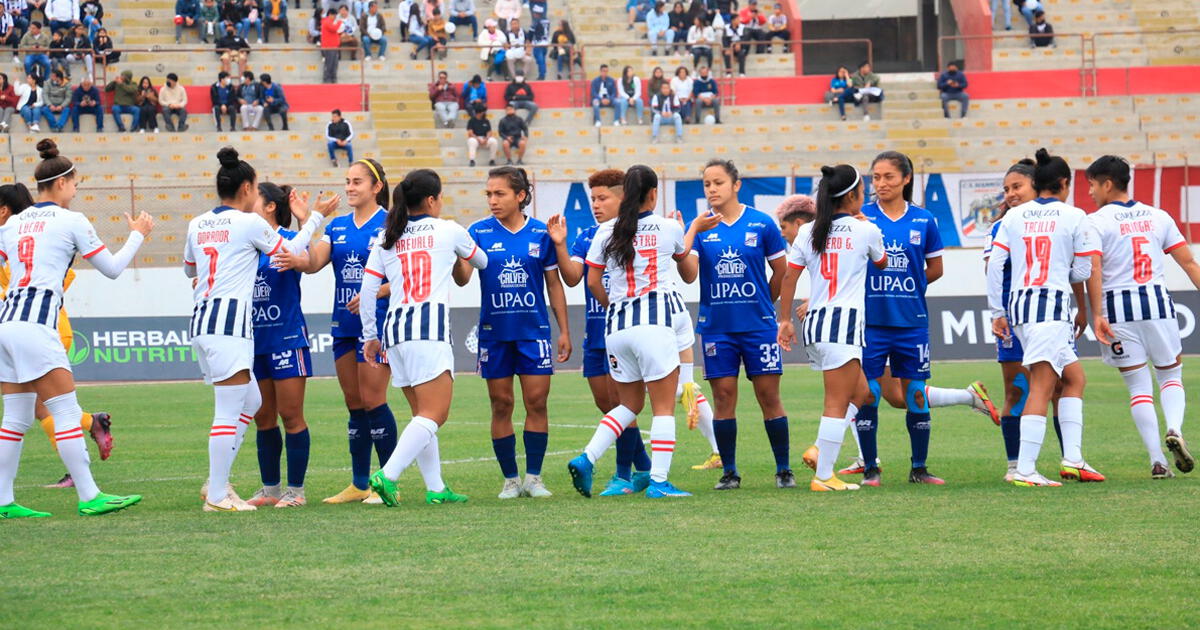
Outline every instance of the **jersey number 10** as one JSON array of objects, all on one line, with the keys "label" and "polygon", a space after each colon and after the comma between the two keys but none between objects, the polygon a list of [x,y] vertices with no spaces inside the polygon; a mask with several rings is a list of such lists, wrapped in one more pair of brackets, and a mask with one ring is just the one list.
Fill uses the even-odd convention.
[{"label": "jersey number 10", "polygon": [[431,287],[432,260],[429,252],[419,250],[396,255],[400,263],[403,280],[403,289],[405,293],[404,303],[415,302],[422,303],[430,297]]}]

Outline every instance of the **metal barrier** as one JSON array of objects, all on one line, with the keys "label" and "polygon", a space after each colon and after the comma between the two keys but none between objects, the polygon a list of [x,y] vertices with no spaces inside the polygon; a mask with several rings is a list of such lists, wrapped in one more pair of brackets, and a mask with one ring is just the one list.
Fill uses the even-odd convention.
[{"label": "metal barrier", "polygon": [[[1169,28],[1164,30],[1139,30],[1135,29],[1114,31],[1097,32],[1088,37],[1088,52],[1090,63],[1090,68],[1085,68],[1090,71],[1092,96],[1099,94],[1099,74],[1097,68],[1097,40],[1121,36],[1136,36],[1143,39],[1148,36],[1153,37],[1183,35],[1197,35],[1197,56],[1200,56],[1200,28],[1181,29]],[[1129,93],[1129,67],[1124,67],[1125,92]]]},{"label": "metal barrier", "polygon": [[[986,42],[986,46],[973,47],[968,45],[965,50],[964,61],[964,71],[992,71],[992,43],[998,40],[1018,40],[1029,41],[1030,37],[1027,33],[997,33],[986,35],[971,35],[939,36],[937,41],[938,55],[938,70],[944,69],[947,62],[944,43],[949,42]],[[1077,33],[1055,33],[1056,45],[1064,39],[1071,41],[1078,39],[1079,49],[1080,95],[1086,96],[1089,88],[1088,83],[1090,76],[1085,70],[1087,61],[1085,35]],[[958,58],[959,54],[953,54],[950,59]]]}]

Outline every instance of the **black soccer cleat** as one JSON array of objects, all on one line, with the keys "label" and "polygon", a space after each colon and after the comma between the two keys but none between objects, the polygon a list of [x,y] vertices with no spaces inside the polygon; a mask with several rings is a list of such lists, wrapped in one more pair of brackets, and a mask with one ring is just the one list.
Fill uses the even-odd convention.
[{"label": "black soccer cleat", "polygon": [[792,488],[796,487],[795,477],[791,469],[786,469],[776,473],[775,478],[776,486],[781,489],[786,488]]},{"label": "black soccer cleat", "polygon": [[730,472],[726,472],[721,478],[718,483],[714,486],[714,490],[724,490],[739,489],[741,478],[736,473]]}]

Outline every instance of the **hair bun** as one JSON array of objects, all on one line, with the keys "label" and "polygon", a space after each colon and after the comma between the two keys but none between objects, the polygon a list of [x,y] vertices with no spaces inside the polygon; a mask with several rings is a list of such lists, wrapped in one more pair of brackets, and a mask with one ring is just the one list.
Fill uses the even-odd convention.
[{"label": "hair bun", "polygon": [[821,172],[823,177],[828,178],[833,177],[836,172],[835,167],[826,165],[821,167]]},{"label": "hair bun", "polygon": [[60,153],[54,140],[47,138],[37,142],[36,148],[40,156],[44,160],[49,160],[58,157]]},{"label": "hair bun", "polygon": [[1035,152],[1036,165],[1043,165],[1048,164],[1051,160],[1051,156],[1045,148],[1040,148]]},{"label": "hair bun", "polygon": [[220,163],[223,168],[236,168],[240,161],[240,157],[238,151],[232,147],[228,146],[218,150],[217,157]]}]

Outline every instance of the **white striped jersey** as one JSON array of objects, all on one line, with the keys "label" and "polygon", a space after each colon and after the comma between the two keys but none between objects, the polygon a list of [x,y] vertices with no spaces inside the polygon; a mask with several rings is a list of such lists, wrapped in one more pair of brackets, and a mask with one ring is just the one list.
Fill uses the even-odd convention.
[{"label": "white striped jersey", "polygon": [[788,253],[788,266],[797,269],[809,268],[811,283],[808,312],[803,323],[803,339],[806,346],[816,343],[835,343],[859,346],[865,345],[864,333],[865,317],[865,294],[868,265],[887,259],[881,230],[873,223],[855,218],[847,214],[836,214],[833,219],[824,252],[819,254],[813,248],[812,223],[802,225]]},{"label": "white striped jersey", "polygon": [[[382,328],[382,345],[386,349],[405,341],[422,340],[451,342],[449,305],[453,270],[458,258],[486,257],[463,227],[454,221],[419,215],[410,217],[403,234],[390,249],[385,250],[380,246],[371,249],[364,272],[390,284],[390,297]],[[369,313],[369,317],[362,317],[364,334],[374,330],[374,313]],[[360,309],[360,315],[367,313]]]},{"label": "white striped jersey", "polygon": [[184,249],[185,272],[197,279],[194,289],[194,308],[190,328],[190,336],[219,335],[253,338],[252,307],[253,290],[259,265],[259,252],[274,256],[283,246],[285,240],[259,215],[224,205],[194,218],[189,224]]},{"label": "white striped jersey", "polygon": [[996,249],[1003,250],[1011,261],[1011,291],[1006,309],[1011,326],[1052,321],[1071,321],[1070,305],[1072,292],[1070,274],[1076,257],[1091,256],[1100,253],[1095,231],[1083,210],[1053,198],[1039,198],[1010,209],[1002,220],[993,239],[993,256],[998,256]]},{"label": "white striped jersey", "polygon": [[1175,308],[1165,285],[1164,272],[1167,255],[1176,248],[1186,246],[1186,241],[1172,218],[1163,210],[1132,200],[1108,204],[1088,217],[1098,234],[1102,256],[1102,283],[1104,295],[1103,303],[1106,316],[1112,323],[1171,318],[1175,318]]},{"label": "white striped jersey", "polygon": [[670,296],[675,293],[675,285],[670,267],[685,254],[683,243],[683,230],[679,223],[646,211],[639,215],[636,233],[633,240],[634,258],[628,265],[619,266],[604,254],[604,250],[612,236],[615,222],[601,226],[595,235],[585,260],[588,266],[607,274],[609,307],[606,316],[606,334],[640,325],[671,326],[672,303]]}]

